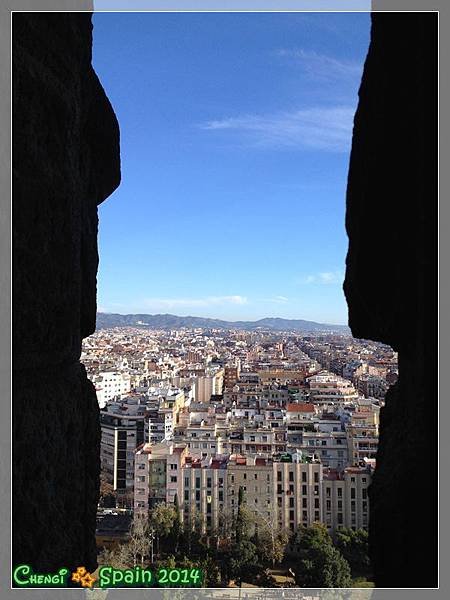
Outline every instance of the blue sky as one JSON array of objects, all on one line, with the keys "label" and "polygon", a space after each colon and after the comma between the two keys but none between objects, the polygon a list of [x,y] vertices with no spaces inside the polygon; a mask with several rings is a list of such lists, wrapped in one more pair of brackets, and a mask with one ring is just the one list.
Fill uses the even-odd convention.
[{"label": "blue sky", "polygon": [[353,117],[357,102],[357,92],[369,39],[370,19],[367,13],[95,13],[93,63],[117,115],[121,130],[122,184],[115,193],[100,206],[98,298],[99,310],[123,313],[167,313],[235,319],[256,319],[268,316],[307,319],[332,323],[347,323],[347,310],[342,288],[347,242],[344,225],[346,184]]}]

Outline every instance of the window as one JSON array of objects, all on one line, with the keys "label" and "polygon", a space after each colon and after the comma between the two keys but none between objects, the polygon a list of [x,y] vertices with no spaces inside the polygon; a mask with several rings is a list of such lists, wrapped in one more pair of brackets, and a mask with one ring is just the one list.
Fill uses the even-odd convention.
[{"label": "window", "polygon": [[258,476],[256,472],[254,475],[254,479],[257,480],[258,478]]},{"label": "window", "polygon": [[289,471],[289,481],[292,482],[294,481],[294,475],[293,471]]},{"label": "window", "polygon": [[337,495],[338,497],[342,497],[342,488],[338,488],[337,491]]},{"label": "window", "polygon": [[294,508],[294,498],[289,498],[289,506],[290,508]]},{"label": "window", "polygon": [[314,474],[314,481],[316,484],[319,480],[319,475],[316,471]]},{"label": "window", "polygon": [[185,501],[189,501],[189,491],[187,490],[185,490],[184,495],[184,499]]},{"label": "window", "polygon": [[177,470],[177,464],[170,464],[170,470]]},{"label": "window", "polygon": [[331,497],[331,489],[332,488],[328,487],[326,489],[326,497],[329,498]]},{"label": "window", "polygon": [[245,472],[243,475],[243,479],[246,480],[247,479],[247,475]]},{"label": "window", "polygon": [[281,494],[282,492],[282,486],[283,485],[279,484],[277,486],[277,494]]},{"label": "window", "polygon": [[290,521],[294,521],[294,510],[290,510],[289,513],[289,519]]},{"label": "window", "polygon": [[172,484],[173,483],[176,483],[177,481],[177,476],[171,476],[170,480]]},{"label": "window", "polygon": [[302,474],[302,482],[307,482],[307,473],[303,471]]},{"label": "window", "polygon": [[362,490],[362,498],[365,499],[367,498],[367,489],[365,488],[363,489]]},{"label": "window", "polygon": [[351,497],[353,500],[356,496],[356,492],[354,487],[352,487],[351,490]]},{"label": "window", "polygon": [[185,487],[189,487],[190,482],[190,478],[189,477],[185,477]]},{"label": "window", "polygon": [[320,506],[319,501],[320,503],[319,498],[315,498],[314,503],[315,508],[319,508]]},{"label": "window", "polygon": [[302,508],[307,508],[307,498],[303,498],[302,501]]},{"label": "window", "polygon": [[207,488],[211,488],[212,484],[212,480],[211,477],[208,477],[207,480]]},{"label": "window", "polygon": [[195,483],[195,487],[198,488],[200,488],[200,477],[196,477]]},{"label": "window", "polygon": [[278,471],[277,474],[277,481],[280,482],[282,481],[282,475],[281,471]]},{"label": "window", "polygon": [[302,493],[303,495],[307,495],[307,487],[306,485],[302,485]]}]

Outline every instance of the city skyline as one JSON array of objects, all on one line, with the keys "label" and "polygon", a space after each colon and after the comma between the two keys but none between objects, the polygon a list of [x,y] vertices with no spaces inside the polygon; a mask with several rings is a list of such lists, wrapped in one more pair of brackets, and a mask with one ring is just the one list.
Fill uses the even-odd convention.
[{"label": "city skyline", "polygon": [[347,307],[342,289],[347,241],[344,225],[345,193],[353,116],[369,35],[369,15],[364,13],[252,14],[94,14],[94,64],[121,125],[122,185],[100,209],[98,295],[100,312],[194,315],[229,320],[256,320],[267,317],[302,319],[334,324],[347,324]]}]

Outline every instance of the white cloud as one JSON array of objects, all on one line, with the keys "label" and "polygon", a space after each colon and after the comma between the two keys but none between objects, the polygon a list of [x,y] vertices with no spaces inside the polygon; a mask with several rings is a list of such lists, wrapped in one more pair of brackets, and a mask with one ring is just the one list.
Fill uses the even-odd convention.
[{"label": "white cloud", "polygon": [[165,310],[181,308],[201,308],[220,305],[243,305],[249,303],[246,297],[238,295],[231,295],[229,296],[210,296],[202,298],[149,298],[145,300],[145,304],[146,308],[156,310]]},{"label": "white cloud", "polygon": [[344,274],[340,271],[331,271],[327,272],[320,272],[316,274],[307,276],[296,281],[301,284],[325,284],[323,285],[331,284],[333,285],[342,284],[344,279]]},{"label": "white cloud", "polygon": [[302,49],[279,49],[274,53],[278,56],[293,59],[311,78],[324,80],[355,79],[360,79],[362,75],[363,66],[360,62],[348,60],[342,60],[338,59],[311,51],[306,51]]},{"label": "white cloud", "polygon": [[289,300],[287,297],[279,295],[278,295],[271,298],[268,298],[262,301],[266,302],[270,302],[280,304],[284,304],[288,302]]},{"label": "white cloud", "polygon": [[335,107],[313,107],[290,112],[284,112],[268,115],[250,115],[231,117],[209,121],[200,125],[202,129],[212,131],[228,131],[244,135],[246,141],[257,147],[311,149],[335,152],[344,152],[349,150],[352,132],[354,108],[347,106],[339,106]]}]

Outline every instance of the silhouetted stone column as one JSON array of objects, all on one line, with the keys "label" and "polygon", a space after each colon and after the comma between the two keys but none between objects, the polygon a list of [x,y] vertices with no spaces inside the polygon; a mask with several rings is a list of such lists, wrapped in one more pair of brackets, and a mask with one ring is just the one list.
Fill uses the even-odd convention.
[{"label": "silhouetted stone column", "polygon": [[373,13],[371,41],[365,65],[355,122],[348,180],[346,225],[349,238],[346,277],[344,286],[349,308],[349,324],[355,337],[385,342],[399,352],[399,381],[389,391],[381,415],[380,436],[376,470],[370,490],[370,550],[377,587],[431,587],[437,585],[437,367],[436,344],[437,318],[437,71],[437,15],[432,13]]},{"label": "silhouetted stone column", "polygon": [[13,19],[13,409],[13,563],[28,563],[41,572],[59,568],[84,565],[92,571],[96,566],[95,532],[96,510],[99,491],[99,450],[100,436],[98,408],[95,391],[79,361],[82,338],[94,332],[96,312],[97,234],[97,205],[113,192],[120,182],[119,131],[115,115],[91,65],[92,27],[90,13],[15,13]]}]

